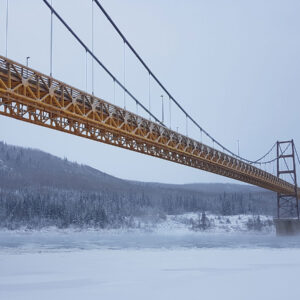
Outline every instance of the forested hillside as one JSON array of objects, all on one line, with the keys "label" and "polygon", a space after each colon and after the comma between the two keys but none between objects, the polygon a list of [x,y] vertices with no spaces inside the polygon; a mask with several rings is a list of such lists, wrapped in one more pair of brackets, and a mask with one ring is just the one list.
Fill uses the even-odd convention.
[{"label": "forested hillside", "polygon": [[133,226],[131,217],[149,218],[155,221],[163,219],[166,214],[179,214],[187,212],[198,212],[206,211],[222,215],[245,214],[264,214],[273,215],[275,208],[275,194],[253,186],[236,184],[203,184],[199,183],[180,185],[136,182],[119,179],[87,166],[77,164],[40,151],[7,145],[0,141],[0,226],[13,229],[22,226],[33,228],[38,228],[46,226],[56,226],[61,227],[74,226],[83,227],[88,226],[103,227],[110,227]]}]

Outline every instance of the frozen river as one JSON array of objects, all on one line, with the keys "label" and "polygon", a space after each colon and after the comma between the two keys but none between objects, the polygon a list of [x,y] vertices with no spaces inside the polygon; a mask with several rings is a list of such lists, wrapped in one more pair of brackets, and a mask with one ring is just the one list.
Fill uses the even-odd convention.
[{"label": "frozen river", "polygon": [[2,231],[0,235],[0,299],[10,300],[61,299],[131,299],[231,299],[245,300],[250,299],[298,299],[300,294],[299,278],[300,272],[300,238],[277,238],[272,234],[257,235],[251,234],[207,234],[195,233],[180,235],[130,233],[68,232],[16,232]]},{"label": "frozen river", "polygon": [[300,237],[276,237],[274,233],[230,233],[214,233],[192,232],[147,233],[138,231],[105,231],[88,230],[84,231],[66,230],[56,230],[33,231],[0,231],[0,251],[14,252],[63,250],[74,249],[80,250],[97,249],[143,249],[147,248],[156,249],[201,248],[293,248],[300,249]]}]

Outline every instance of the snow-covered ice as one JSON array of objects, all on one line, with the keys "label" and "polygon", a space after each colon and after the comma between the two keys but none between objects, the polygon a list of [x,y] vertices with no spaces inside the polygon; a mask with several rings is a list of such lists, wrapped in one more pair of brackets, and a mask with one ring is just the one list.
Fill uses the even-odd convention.
[{"label": "snow-covered ice", "polygon": [[[245,226],[248,216],[233,216],[228,219],[209,215],[215,226],[205,231],[190,231],[189,220],[200,218],[195,214],[187,214],[182,216],[167,216],[166,220],[153,227],[146,225],[140,229],[106,230],[84,229],[86,230],[47,228],[35,231],[24,229],[14,231],[0,230],[0,300],[50,300],[82,299],[129,300],[142,299],[156,300],[165,299],[214,299],[218,300],[279,299],[298,299],[300,294],[299,278],[300,272],[300,237],[276,237],[273,229],[259,232],[247,232]],[[266,221],[267,217],[261,217],[262,221]]]},{"label": "snow-covered ice", "polygon": [[106,249],[74,251],[64,251],[33,253],[23,252],[16,254],[4,252],[0,253],[0,299],[10,300],[87,299],[107,299],[147,299],[151,300],[168,299],[220,299],[224,300],[271,299],[298,299],[300,292],[299,280],[300,268],[300,249],[195,249],[145,249],[141,250],[131,249],[112,250]]}]

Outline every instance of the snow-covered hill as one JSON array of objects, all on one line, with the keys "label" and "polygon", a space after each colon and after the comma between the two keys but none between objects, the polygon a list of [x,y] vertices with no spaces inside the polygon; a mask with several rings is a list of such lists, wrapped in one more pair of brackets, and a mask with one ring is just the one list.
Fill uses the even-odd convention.
[{"label": "snow-covered hill", "polygon": [[[198,214],[185,215],[191,212],[209,212],[216,215],[227,216],[239,214],[248,215],[273,215],[276,209],[275,194],[257,187],[239,184],[201,183],[185,184],[181,185],[139,182],[120,179],[104,173],[98,170],[63,159],[41,151],[12,146],[0,142],[0,228],[17,229],[23,227],[34,229],[40,229],[44,227],[55,226],[59,228],[83,228],[92,227],[96,229],[103,228],[137,228],[135,222],[140,223],[142,227],[148,230],[157,226],[167,226],[172,221],[173,227],[185,226],[197,230],[212,230],[216,228],[223,228],[225,224],[229,228],[245,228],[241,225],[236,226],[236,221],[230,218],[209,217],[209,224],[200,224]],[[184,215],[181,217],[174,217],[170,215]]]}]

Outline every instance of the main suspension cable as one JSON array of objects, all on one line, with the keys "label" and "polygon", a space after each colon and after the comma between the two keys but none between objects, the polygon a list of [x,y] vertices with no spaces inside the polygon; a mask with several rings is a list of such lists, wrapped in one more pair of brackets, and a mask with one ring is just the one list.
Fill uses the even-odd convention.
[{"label": "main suspension cable", "polygon": [[[275,143],[268,152],[264,155],[258,159],[253,161],[244,158],[236,154],[224,146],[216,140],[194,120],[183,108],[174,98],[162,84],[134,49],[101,5],[98,0],[93,0],[102,11],[119,34],[124,42],[124,46],[128,46],[130,49],[140,61],[147,70],[149,74],[149,83],[150,81],[150,77],[152,77],[166,93],[169,97],[180,109],[186,116],[186,119],[190,119],[200,130],[202,136],[202,132],[212,140],[213,144],[217,145],[225,151],[226,151],[233,156],[241,160],[251,164],[262,164],[260,161],[268,155],[272,151],[275,146]],[[107,73],[124,91],[126,93],[152,117],[158,123],[165,127],[164,123],[159,120],[156,116],[151,113],[150,108],[150,104],[148,109],[119,81],[107,68],[95,55],[71,28],[49,3],[47,0],[42,0],[48,7],[51,11],[67,29],[75,38],[81,45],[92,57]],[[272,162],[278,158],[263,163],[268,163]],[[149,100],[150,98],[150,85],[149,87]]]},{"label": "main suspension cable", "polygon": [[[253,162],[253,164],[257,164],[258,163],[262,160],[272,152],[277,143],[275,142],[268,152],[260,158]],[[275,161],[277,158],[277,157],[274,159]],[[270,162],[274,161],[273,160],[271,161]],[[264,163],[266,162],[261,162]]]},{"label": "main suspension cable", "polygon": [[[276,157],[268,161],[259,162],[257,163],[261,165],[264,164],[268,164],[273,162],[277,160],[278,159],[277,155]],[[281,156],[282,155],[287,151],[290,146],[290,144],[288,144],[284,150],[285,151],[281,152]],[[275,144],[276,146],[276,143]],[[270,154],[270,151],[269,152]]]},{"label": "main suspension cable", "polygon": [[88,47],[78,36],[64,20],[57,12],[49,3],[47,0],[42,0],[58,19],[67,29],[79,43],[92,57],[105,71],[127,94],[145,110],[148,114],[152,116],[155,121],[164,127],[166,127],[161,121],[144,106],[127,88],[121,83],[95,55]]},{"label": "main suspension cable", "polygon": [[194,125],[210,139],[211,139],[213,143],[217,145],[233,156],[241,160],[251,164],[254,164],[258,162],[263,159],[263,158],[269,154],[269,152],[259,159],[257,160],[252,161],[242,157],[236,154],[227,148],[219,142],[214,138],[195,121],[180,104],[171,94],[155,75],[141,57],[126,38],[125,36],[103,7],[98,0],[94,0],[96,4],[117,32],[121,38],[124,42],[129,48],[144,67],[162,89],[177,106],[186,116],[186,118],[191,120]]},{"label": "main suspension cable", "polygon": [[300,167],[300,160],[297,149],[294,145],[294,147],[297,159],[299,165]]}]

